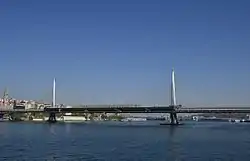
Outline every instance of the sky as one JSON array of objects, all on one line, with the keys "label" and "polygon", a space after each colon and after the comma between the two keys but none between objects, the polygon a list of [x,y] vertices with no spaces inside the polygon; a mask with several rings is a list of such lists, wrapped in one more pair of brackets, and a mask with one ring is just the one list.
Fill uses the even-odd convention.
[{"label": "sky", "polygon": [[152,1],[146,0],[128,0],[124,1],[110,0],[93,0],[89,1],[75,0],[45,0],[41,1],[25,0],[0,0],[0,70],[1,74],[0,85],[0,94],[7,86],[10,96],[19,99],[28,99],[52,101],[52,83],[55,76],[57,84],[57,102],[71,104],[132,104],[151,105],[155,104],[166,105],[170,104],[170,93],[171,69],[175,68],[176,78],[176,87],[177,103],[187,107],[198,106],[213,106],[232,105],[246,106],[250,104],[250,1],[246,0],[237,1],[233,0],[180,0],[176,1],[156,0]]}]

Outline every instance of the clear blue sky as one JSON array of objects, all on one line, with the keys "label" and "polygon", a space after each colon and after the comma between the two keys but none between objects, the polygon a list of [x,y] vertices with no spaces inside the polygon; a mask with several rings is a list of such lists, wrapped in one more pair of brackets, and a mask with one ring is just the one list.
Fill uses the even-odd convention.
[{"label": "clear blue sky", "polygon": [[51,93],[53,76],[57,78],[57,101],[63,103],[86,104],[121,103],[135,103],[147,105],[154,104],[169,104],[170,82],[171,67],[174,67],[176,72],[177,94],[177,102],[186,106],[211,105],[246,105],[250,103],[250,0],[237,1],[233,0],[181,0],[177,1],[157,0],[129,0],[121,1],[97,0],[93,1],[71,0],[43,0],[39,1],[27,0],[0,0],[0,61],[1,67],[0,92],[7,86],[11,96],[21,99],[42,99],[51,101]]}]

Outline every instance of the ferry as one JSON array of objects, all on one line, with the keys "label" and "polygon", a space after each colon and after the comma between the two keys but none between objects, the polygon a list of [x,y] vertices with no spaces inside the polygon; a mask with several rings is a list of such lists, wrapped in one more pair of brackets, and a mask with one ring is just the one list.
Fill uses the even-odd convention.
[{"label": "ferry", "polygon": [[145,118],[125,118],[120,121],[124,122],[137,121],[147,121],[147,119]]},{"label": "ferry", "polygon": [[69,116],[65,115],[61,117],[58,121],[69,122],[83,122],[87,120],[84,116]]},{"label": "ferry", "polygon": [[[72,113],[65,113],[63,116],[58,119],[58,121],[69,122],[80,122],[87,121],[86,117],[82,116],[72,116]],[[66,108],[73,108],[70,106],[66,106]]]},{"label": "ferry", "polygon": [[32,121],[36,122],[40,122],[44,121],[44,118],[33,118]]},{"label": "ferry", "polygon": [[246,119],[229,119],[229,122],[233,122],[237,123],[242,122],[248,122],[246,123],[250,122],[250,120]]}]

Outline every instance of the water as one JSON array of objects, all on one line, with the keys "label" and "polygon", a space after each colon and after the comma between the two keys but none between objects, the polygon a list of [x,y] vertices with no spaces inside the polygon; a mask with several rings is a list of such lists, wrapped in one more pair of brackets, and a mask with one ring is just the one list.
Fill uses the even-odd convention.
[{"label": "water", "polygon": [[236,160],[241,161],[249,161],[250,155],[250,124],[213,123],[200,123],[194,122],[184,125],[176,127],[162,126],[158,125],[158,122],[144,123],[124,123],[120,122],[100,123],[65,124],[27,123],[22,123],[0,122],[0,160],[9,160],[13,161],[24,160],[65,160],[104,161],[179,161],[186,160],[190,161],[201,160],[207,161],[218,160],[232,161]]}]

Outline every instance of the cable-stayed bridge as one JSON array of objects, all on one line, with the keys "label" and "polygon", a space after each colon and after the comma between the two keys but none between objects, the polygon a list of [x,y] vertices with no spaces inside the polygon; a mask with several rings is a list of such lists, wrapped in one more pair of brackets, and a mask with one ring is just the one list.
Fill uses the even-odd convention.
[{"label": "cable-stayed bridge", "polygon": [[87,108],[89,107],[77,108],[45,108],[44,110],[48,112],[71,112],[90,113],[104,113],[102,112],[109,113],[169,113],[173,112],[180,113],[250,113],[250,107],[204,107],[182,108],[167,106],[150,106],[130,107],[125,107],[127,106],[121,107],[117,107],[111,106],[109,107],[93,107]]},{"label": "cable-stayed bridge", "polygon": [[25,109],[27,110],[22,109],[4,108],[0,108],[0,112],[47,112],[64,113],[68,112],[85,113],[169,113],[173,112],[180,113],[250,113],[250,107],[195,107],[189,108],[185,107],[177,109],[174,108],[170,106],[150,106],[130,107],[119,107],[111,106],[109,107],[93,107],[73,108],[55,108],[35,109]]},{"label": "cable-stayed bridge", "polygon": [[104,106],[100,105],[88,106],[86,105],[82,107],[78,108],[57,108],[55,107],[56,103],[55,104],[56,98],[56,91],[55,80],[54,78],[53,87],[53,99],[52,107],[41,109],[43,110],[33,109],[22,110],[14,109],[1,109],[0,107],[0,113],[13,112],[45,112],[50,113],[49,121],[55,122],[56,120],[56,116],[55,118],[56,113],[168,113],[170,114],[170,118],[171,124],[179,124],[177,116],[177,113],[250,113],[250,106],[248,107],[194,107],[192,108],[182,107],[182,105],[177,105],[176,100],[175,74],[174,70],[172,70],[171,81],[171,101],[170,99],[171,104],[168,106],[133,106],[126,105],[125,106],[119,105],[108,105]]}]

